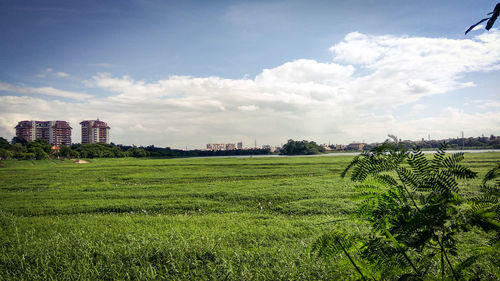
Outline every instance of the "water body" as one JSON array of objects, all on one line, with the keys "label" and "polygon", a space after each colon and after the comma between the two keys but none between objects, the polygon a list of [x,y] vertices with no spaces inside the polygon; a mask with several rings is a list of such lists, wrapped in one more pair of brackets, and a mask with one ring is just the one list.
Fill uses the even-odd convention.
[{"label": "water body", "polygon": [[[277,157],[323,157],[346,156],[355,156],[360,154],[362,152],[337,152],[333,153],[329,153],[312,155],[245,155],[223,156],[216,156],[194,157],[189,158],[248,158]],[[455,153],[459,152],[468,153],[480,153],[495,152],[500,153],[500,149],[479,149],[475,150],[471,149],[472,150],[446,150],[446,153]],[[436,150],[426,150],[421,152],[425,154],[432,154],[436,153]]]}]

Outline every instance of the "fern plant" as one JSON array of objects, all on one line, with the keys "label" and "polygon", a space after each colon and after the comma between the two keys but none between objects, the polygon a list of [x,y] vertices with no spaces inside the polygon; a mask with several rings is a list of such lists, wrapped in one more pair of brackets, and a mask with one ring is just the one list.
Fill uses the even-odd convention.
[{"label": "fern plant", "polygon": [[[496,235],[490,244],[495,244],[498,248],[500,245],[500,206],[499,202],[500,192],[500,163],[497,163],[497,166],[487,172],[483,180],[480,190],[480,195],[474,197],[470,200],[471,210],[468,215],[469,222],[471,225],[475,225],[486,231],[494,231]],[[495,181],[492,184],[491,181]]]},{"label": "fern plant", "polygon": [[[360,250],[362,258],[382,271],[381,275],[396,274],[402,279],[424,279],[432,265],[439,264],[442,278],[449,277],[458,280],[458,275],[449,255],[457,255],[456,233],[466,228],[466,223],[457,207],[465,201],[459,194],[459,185],[458,180],[471,179],[478,175],[460,163],[465,158],[463,153],[446,154],[446,144],[442,144],[430,160],[417,148],[410,152],[396,143],[387,142],[369,151],[356,156],[342,173],[342,177],[349,175],[351,180],[356,183],[357,198],[362,200],[351,219],[370,223],[373,232],[365,240]],[[317,245],[326,245],[329,243],[323,242]]]},{"label": "fern plant", "polygon": [[315,241],[312,246],[312,251],[317,253],[318,256],[326,258],[333,258],[340,252],[344,254],[349,260],[356,270],[364,281],[366,278],[359,267],[354,260],[350,252],[351,249],[356,240],[354,236],[343,233],[338,231],[328,233],[324,234]]}]

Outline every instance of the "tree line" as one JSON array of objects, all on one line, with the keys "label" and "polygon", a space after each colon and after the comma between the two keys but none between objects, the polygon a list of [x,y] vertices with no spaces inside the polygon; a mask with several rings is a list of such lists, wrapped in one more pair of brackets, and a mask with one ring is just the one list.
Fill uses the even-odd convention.
[{"label": "tree line", "polygon": [[0,159],[16,159],[25,160],[34,159],[39,160],[53,158],[110,158],[133,157],[194,157],[217,156],[246,155],[262,155],[271,154],[269,149],[230,150],[222,151],[185,150],[157,147],[153,145],[147,146],[134,146],[99,143],[87,144],[74,144],[70,146],[60,146],[56,149],[45,140],[40,139],[30,142],[16,137],[10,142],[0,136]]},{"label": "tree line", "polygon": [[[439,148],[442,143],[446,142],[449,149],[460,149],[464,148],[473,149],[500,149],[500,138],[490,134],[490,137],[478,137],[460,138],[440,140],[428,140],[419,142],[409,141],[404,140],[397,142],[402,146],[407,149],[411,149],[418,146],[421,149],[434,149]],[[374,143],[372,144],[368,144],[364,146],[364,150],[368,151],[382,144],[380,143]]]}]

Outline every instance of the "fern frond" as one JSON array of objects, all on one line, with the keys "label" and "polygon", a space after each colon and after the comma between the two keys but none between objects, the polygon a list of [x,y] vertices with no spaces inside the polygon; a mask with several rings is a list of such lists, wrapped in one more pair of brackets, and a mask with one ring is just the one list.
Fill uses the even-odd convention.
[{"label": "fern frond", "polygon": [[372,210],[373,202],[372,204],[373,197],[372,197],[365,199],[356,209],[352,215],[355,218],[371,218]]},{"label": "fern frond", "polygon": [[444,159],[445,154],[447,149],[447,145],[444,141],[443,143],[441,143],[438,149],[434,155],[430,165],[432,169],[433,170],[435,171],[440,170],[438,169],[442,167],[442,162]]},{"label": "fern frond", "polygon": [[334,231],[329,233],[326,233],[319,237],[312,245],[312,252],[316,252],[319,257],[329,258],[333,257],[337,254],[342,251],[346,251],[350,248],[354,241],[354,237],[338,231]]},{"label": "fern frond", "polygon": [[500,163],[497,163],[497,166],[494,168],[488,171],[486,175],[484,176],[482,185],[483,184],[484,186],[487,182],[496,178],[499,178],[497,182],[497,186],[499,186],[500,184]]},{"label": "fern frond", "polygon": [[481,193],[488,195],[494,196],[496,197],[500,197],[500,185],[492,186],[486,185],[482,185],[480,188]]},{"label": "fern frond", "polygon": [[470,169],[458,164],[454,164],[450,166],[449,166],[447,170],[455,177],[461,179],[472,179],[476,177],[477,177],[477,173],[470,170]]},{"label": "fern frond", "polygon": [[397,186],[398,184],[397,180],[395,179],[391,176],[387,174],[377,174],[379,175],[374,175],[374,179],[375,179],[381,182],[382,183],[392,187]]},{"label": "fern frond", "polygon": [[374,175],[394,169],[394,165],[383,156],[370,155],[363,158],[358,161],[353,169],[351,176],[351,180],[361,182],[365,180],[369,175]]},{"label": "fern frond", "polygon": [[462,152],[457,152],[459,153],[454,153],[444,158],[442,163],[443,167],[450,167],[461,162],[464,158],[464,153]]},{"label": "fern frond", "polygon": [[429,163],[424,154],[418,148],[416,149],[415,149],[413,153],[409,154],[408,159],[408,163],[410,167],[414,170],[419,178],[420,179],[429,173],[431,169],[429,165]]},{"label": "fern frond", "polygon": [[359,161],[359,158],[364,154],[360,154],[360,155],[355,156],[347,166],[342,172],[341,175],[342,178],[344,178],[350,169],[356,165]]},{"label": "fern frond", "polygon": [[481,209],[492,206],[493,205],[498,203],[498,197],[489,195],[481,195],[483,196],[478,196],[471,199],[472,203],[472,207],[473,211],[478,211],[476,210]]},{"label": "fern frond", "polygon": [[445,170],[441,170],[431,176],[425,180],[423,184],[419,186],[419,190],[424,191],[433,191],[439,194],[446,194],[444,193],[450,194],[453,192],[458,193],[459,189],[458,188],[458,184],[451,172]]},{"label": "fern frond", "polygon": [[363,153],[355,157],[348,165],[341,174],[342,178],[346,176],[349,170],[351,170],[351,180],[360,182],[364,180],[369,176],[377,175],[383,172],[392,171],[403,161],[404,161],[408,153],[404,148],[395,146],[390,143],[385,143],[374,148],[369,153]]},{"label": "fern frond", "polygon": [[455,267],[455,270],[458,278],[465,280],[463,273],[466,269],[470,267],[479,260],[480,257],[484,255],[485,254],[475,254],[477,255],[473,255],[462,261]]},{"label": "fern frond", "polygon": [[419,186],[420,185],[418,176],[410,170],[403,167],[399,167],[396,171],[397,171],[399,177],[404,185],[408,187],[412,190],[416,190]]},{"label": "fern frond", "polygon": [[380,193],[376,191],[363,191],[349,197],[351,200],[356,201],[363,200],[364,203],[365,201],[375,197]]},{"label": "fern frond", "polygon": [[379,237],[374,237],[367,241],[361,250],[361,254],[363,258],[367,260],[371,263],[379,267],[391,270],[405,268],[409,265],[403,254],[401,253],[400,249],[395,248],[393,244],[386,242],[388,241]]}]

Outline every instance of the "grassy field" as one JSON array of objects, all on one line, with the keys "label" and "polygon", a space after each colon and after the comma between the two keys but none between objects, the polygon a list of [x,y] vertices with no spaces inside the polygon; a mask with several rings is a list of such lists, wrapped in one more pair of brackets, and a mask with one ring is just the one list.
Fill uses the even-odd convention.
[{"label": "grassy field", "polygon": [[[325,223],[335,219],[347,217],[357,205],[349,199],[352,194],[351,182],[338,176],[353,156],[332,156],[328,157],[162,159],[93,159],[87,164],[76,164],[68,160],[14,161],[0,161],[0,280],[110,280],[123,279],[142,280],[155,279],[178,280],[329,280],[357,278],[356,271],[346,262],[332,263],[310,255],[310,244],[323,232],[336,228],[342,228],[354,232],[366,232],[364,226],[349,222]],[[500,153],[466,154],[465,164],[482,175],[500,161]],[[463,193],[473,193],[479,183],[480,179],[463,183]],[[483,238],[479,237],[470,243],[483,243]]]}]

